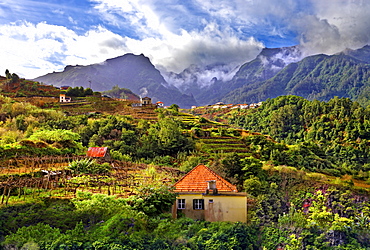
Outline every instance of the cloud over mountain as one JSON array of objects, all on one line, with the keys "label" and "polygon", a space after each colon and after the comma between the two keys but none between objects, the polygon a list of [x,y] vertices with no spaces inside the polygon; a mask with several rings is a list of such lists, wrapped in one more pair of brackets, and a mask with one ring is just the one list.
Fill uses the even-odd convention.
[{"label": "cloud over mountain", "polygon": [[0,3],[0,42],[4,48],[0,53],[1,58],[7,59],[0,63],[0,73],[7,68],[25,77],[32,77],[61,69],[68,64],[91,64],[128,53],[145,54],[161,71],[173,71],[179,73],[193,64],[203,67],[214,64],[228,65],[229,70],[256,57],[263,47],[282,47],[300,44],[305,56],[320,53],[332,54],[347,48],[358,48],[369,43],[370,15],[370,2],[345,0],[337,1],[308,0],[304,1],[287,0],[283,1],[267,0],[260,1],[254,0],[247,1],[233,0],[193,0],[189,1],[169,0],[154,0],[150,1],[138,0],[86,0],[67,2],[31,0],[10,1],[5,0]]}]

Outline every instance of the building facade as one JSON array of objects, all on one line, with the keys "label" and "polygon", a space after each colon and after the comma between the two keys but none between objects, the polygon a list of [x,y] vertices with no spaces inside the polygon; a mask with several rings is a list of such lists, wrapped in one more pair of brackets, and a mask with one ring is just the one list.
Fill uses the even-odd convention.
[{"label": "building facade", "polygon": [[243,222],[247,222],[247,198],[246,193],[237,192],[236,186],[228,182],[209,168],[204,165],[198,165],[175,184],[175,190],[178,194],[177,200],[173,208],[173,215],[175,218],[181,215],[197,220]]}]

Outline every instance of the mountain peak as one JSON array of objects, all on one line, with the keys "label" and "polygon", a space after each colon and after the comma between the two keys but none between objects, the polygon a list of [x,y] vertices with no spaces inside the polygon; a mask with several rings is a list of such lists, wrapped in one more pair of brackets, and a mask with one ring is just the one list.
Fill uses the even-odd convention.
[{"label": "mountain peak", "polygon": [[175,103],[182,107],[189,107],[196,104],[194,98],[184,96],[175,86],[169,86],[161,74],[150,61],[150,59],[142,54],[136,55],[130,53],[114,58],[108,59],[104,62],[85,66],[66,66],[63,72],[56,73],[52,73],[36,78],[35,80],[56,86],[61,86],[65,85],[73,87],[90,87],[95,91],[106,91],[112,89],[113,85],[122,88],[127,88],[139,95],[145,90],[146,95],[152,98],[152,102],[161,101],[169,105]]}]

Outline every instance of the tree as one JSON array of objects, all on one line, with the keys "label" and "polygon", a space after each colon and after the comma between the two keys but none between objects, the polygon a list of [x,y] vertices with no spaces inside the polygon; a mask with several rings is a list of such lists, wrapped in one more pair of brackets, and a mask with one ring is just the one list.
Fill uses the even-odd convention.
[{"label": "tree", "polygon": [[161,155],[175,155],[181,151],[187,151],[191,150],[194,146],[194,144],[192,140],[182,133],[181,129],[178,123],[171,118],[165,117],[160,119],[159,119],[158,123],[153,125],[148,131],[148,136],[145,138],[148,139],[144,142],[152,146],[157,153]]},{"label": "tree", "polygon": [[242,159],[241,158],[237,153],[233,153],[233,154],[226,156],[221,162],[220,170],[225,173],[225,175],[226,179],[230,181],[231,183],[236,184],[240,189],[243,182],[243,175],[244,175]]},{"label": "tree", "polygon": [[170,105],[169,109],[174,110],[176,112],[178,112],[179,108],[180,107],[176,104],[171,104],[173,105]]},{"label": "tree", "polygon": [[[39,223],[39,224],[26,227],[22,227],[18,229],[16,233],[7,236],[3,244],[5,246],[13,246],[17,247],[16,249],[23,247],[22,249],[30,249],[32,248],[27,248],[27,244],[29,247],[32,242],[34,247],[39,247],[33,249],[40,249],[40,246],[44,249],[47,249],[47,246],[49,246],[57,239],[62,235],[59,228],[53,228],[47,224]],[[13,249],[15,248],[10,248]]]},{"label": "tree", "polygon": [[153,216],[158,215],[165,212],[168,212],[176,200],[177,194],[170,188],[166,186],[157,187],[149,186],[144,186],[137,189],[138,195],[132,196],[127,199],[129,203],[135,209],[144,213],[149,216]]},{"label": "tree", "polygon": [[93,90],[90,88],[86,88],[84,91],[84,96],[93,95]]},{"label": "tree", "polygon": [[266,174],[264,170],[262,168],[262,163],[257,159],[253,157],[247,157],[242,160],[244,167],[242,168],[244,175],[246,178],[250,178],[254,176],[258,177],[261,180],[265,180],[266,178]]},{"label": "tree", "polygon": [[7,79],[11,79],[11,75],[8,69],[5,70],[5,75]]},{"label": "tree", "polygon": [[13,73],[11,76],[11,82],[14,83],[18,81],[19,81],[19,76],[17,74]]}]

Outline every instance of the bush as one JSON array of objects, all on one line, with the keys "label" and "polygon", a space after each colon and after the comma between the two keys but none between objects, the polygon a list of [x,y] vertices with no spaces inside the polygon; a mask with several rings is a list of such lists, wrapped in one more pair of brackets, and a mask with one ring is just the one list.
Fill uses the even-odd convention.
[{"label": "bush", "polygon": [[87,158],[86,159],[76,160],[70,163],[69,162],[68,169],[70,170],[77,174],[83,173],[88,174],[103,174],[108,173],[111,169],[111,165],[110,167],[109,163],[98,164],[95,159],[91,159]]},{"label": "bush", "polygon": [[22,249],[31,249],[26,246],[33,246],[37,248],[31,248],[34,249],[46,249],[46,247],[51,245],[55,239],[58,239],[61,235],[60,229],[56,228],[53,228],[48,225],[41,223],[33,226],[19,228],[16,233],[6,236],[5,240],[3,244],[6,248],[11,249],[16,249],[22,247]]},{"label": "bush", "polygon": [[132,158],[131,156],[126,154],[122,154],[121,152],[117,151],[111,151],[110,154],[112,158],[112,159],[120,161],[132,162]]}]

